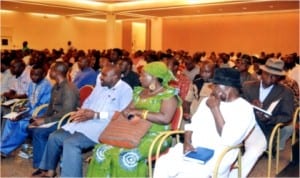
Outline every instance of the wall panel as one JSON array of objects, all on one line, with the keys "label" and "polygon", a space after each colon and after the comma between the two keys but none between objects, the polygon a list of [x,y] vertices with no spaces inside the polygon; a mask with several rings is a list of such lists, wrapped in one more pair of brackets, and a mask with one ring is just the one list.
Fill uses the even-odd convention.
[{"label": "wall panel", "polygon": [[258,53],[262,51],[268,52],[280,52],[284,53],[299,52],[299,12],[272,13],[258,14],[236,15],[212,16],[208,16],[172,19],[164,19],[163,24],[163,50],[170,48],[175,50],[182,49],[192,52],[201,51],[212,52],[210,51],[221,52],[240,51],[250,53]]}]

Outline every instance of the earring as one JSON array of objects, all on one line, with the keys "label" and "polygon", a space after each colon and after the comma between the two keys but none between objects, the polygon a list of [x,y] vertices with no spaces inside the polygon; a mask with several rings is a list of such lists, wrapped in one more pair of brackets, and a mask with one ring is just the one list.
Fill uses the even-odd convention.
[{"label": "earring", "polygon": [[149,89],[152,91],[154,91],[156,88],[155,84],[153,83],[152,82],[149,86]]}]

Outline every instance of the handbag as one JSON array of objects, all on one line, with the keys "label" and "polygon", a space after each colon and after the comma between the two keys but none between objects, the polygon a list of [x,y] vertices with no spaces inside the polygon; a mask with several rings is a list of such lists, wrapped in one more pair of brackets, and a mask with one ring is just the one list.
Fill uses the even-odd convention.
[{"label": "handbag", "polygon": [[132,121],[124,117],[120,112],[116,112],[113,116],[111,121],[107,126],[102,133],[99,138],[99,142],[102,143],[108,144],[113,146],[125,148],[129,148],[129,149],[137,147],[141,140],[143,136],[147,133],[151,126],[151,122],[148,121],[143,119],[139,119]]}]

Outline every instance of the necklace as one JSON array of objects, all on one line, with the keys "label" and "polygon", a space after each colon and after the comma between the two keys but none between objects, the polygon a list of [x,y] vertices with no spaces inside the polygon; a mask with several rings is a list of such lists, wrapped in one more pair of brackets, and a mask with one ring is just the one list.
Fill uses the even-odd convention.
[{"label": "necklace", "polygon": [[157,89],[153,91],[149,90],[149,94],[153,95],[154,94],[158,93],[162,88],[163,90],[163,86],[162,86]]}]

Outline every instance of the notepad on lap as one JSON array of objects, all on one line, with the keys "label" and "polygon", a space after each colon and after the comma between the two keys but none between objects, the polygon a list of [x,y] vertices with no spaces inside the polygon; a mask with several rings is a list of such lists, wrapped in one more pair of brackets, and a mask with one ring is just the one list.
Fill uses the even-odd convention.
[{"label": "notepad on lap", "polygon": [[24,109],[23,111],[19,112],[11,112],[3,116],[3,118],[9,119],[12,120],[19,116],[28,112],[29,110],[29,108]]},{"label": "notepad on lap", "polygon": [[4,106],[9,106],[21,100],[19,99],[12,99],[7,101],[6,101],[3,103],[1,104]]},{"label": "notepad on lap", "polygon": [[184,159],[184,160],[198,162],[196,163],[204,164],[209,160],[210,160],[214,153],[214,150],[208,148],[202,147],[198,147],[194,150],[196,151],[191,151],[185,154]]}]

